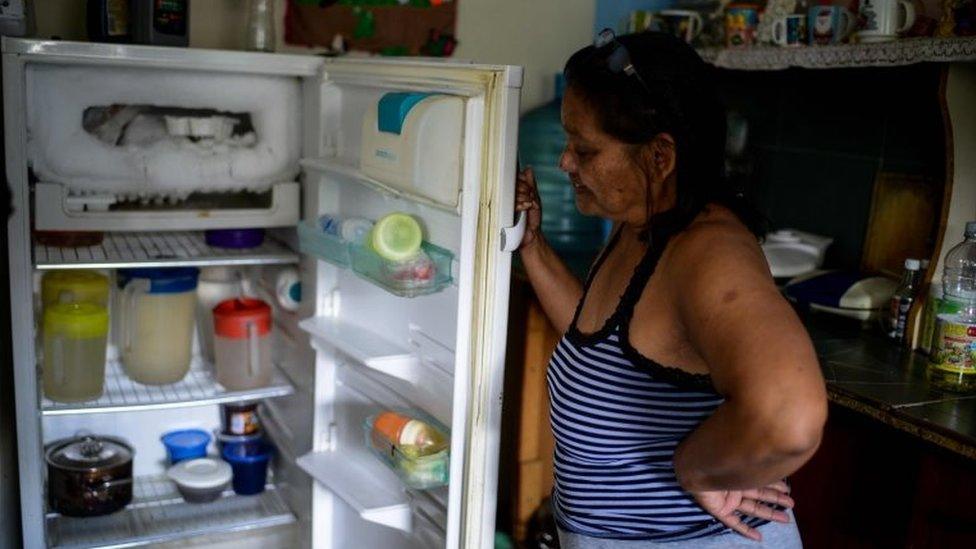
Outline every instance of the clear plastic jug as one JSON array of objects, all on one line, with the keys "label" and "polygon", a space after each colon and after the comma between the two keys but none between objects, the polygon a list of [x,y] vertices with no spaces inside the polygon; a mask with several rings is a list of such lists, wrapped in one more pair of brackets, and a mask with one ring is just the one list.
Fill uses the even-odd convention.
[{"label": "clear plastic jug", "polygon": [[108,326],[108,315],[106,307],[90,303],[55,303],[45,308],[43,319],[43,355],[42,372],[43,390],[46,397],[59,402],[75,402],[98,399],[103,393]]},{"label": "clear plastic jug", "polygon": [[191,360],[193,334],[195,325],[194,313],[198,270],[194,268],[148,268],[144,269],[128,269],[119,271],[121,291],[120,302],[121,317],[119,339],[124,369],[131,379],[144,384],[159,385],[179,382],[188,372]]},{"label": "clear plastic jug", "polygon": [[210,364],[215,362],[213,310],[215,306],[224,301],[244,296],[248,294],[244,278],[240,270],[230,267],[212,267],[201,269],[197,289],[197,324],[201,355]]},{"label": "clear plastic jug", "polygon": [[265,386],[270,383],[272,370],[271,357],[271,307],[260,299],[240,298],[221,302],[213,311],[213,317],[215,337],[215,365],[217,381],[226,388],[232,390],[246,390]]}]

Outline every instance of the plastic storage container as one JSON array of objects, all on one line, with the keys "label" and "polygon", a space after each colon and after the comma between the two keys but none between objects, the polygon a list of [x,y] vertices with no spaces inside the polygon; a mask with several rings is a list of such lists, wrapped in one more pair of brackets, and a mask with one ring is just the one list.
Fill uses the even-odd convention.
[{"label": "plastic storage container", "polygon": [[272,374],[271,353],[271,307],[260,299],[242,298],[224,301],[214,308],[213,315],[215,338],[215,364],[217,381],[227,389],[236,390],[244,390],[266,386],[270,383]]},{"label": "plastic storage container", "polygon": [[234,249],[242,249],[258,247],[263,243],[265,235],[264,229],[258,228],[250,229],[219,229],[209,230],[205,232],[205,241],[207,245],[215,247]]},{"label": "plastic storage container", "polygon": [[245,291],[242,273],[237,269],[230,267],[209,267],[200,270],[197,288],[197,324],[201,354],[205,360],[212,364],[215,360],[214,343],[213,308],[223,301],[244,296]]},{"label": "plastic storage container", "polygon": [[427,489],[447,485],[449,477],[449,453],[450,441],[448,429],[435,420],[418,411],[385,411],[369,417],[364,424],[365,438],[366,444],[372,452],[395,471],[405,485],[417,489]]},{"label": "plastic storage container", "polygon": [[453,254],[447,250],[424,241],[421,248],[423,253],[419,259],[403,262],[385,260],[372,250],[364,246],[350,245],[350,254],[353,269],[358,275],[371,281],[389,292],[402,297],[413,297],[435,293],[445,288],[452,280],[451,269]]},{"label": "plastic storage container", "polygon": [[53,400],[63,402],[76,402],[96,399],[102,395],[104,383],[107,339],[109,319],[106,307],[91,303],[59,303],[46,307],[43,318],[43,388],[45,396]]},{"label": "plastic storage container", "polygon": [[317,257],[340,267],[348,267],[350,263],[348,243],[336,233],[326,231],[305,223],[298,223],[298,230],[300,251]]},{"label": "plastic storage container", "polygon": [[41,293],[42,303],[44,307],[57,303],[87,302],[96,304],[107,308],[109,304],[109,282],[108,277],[95,271],[87,270],[57,270],[47,272],[42,276],[41,285]]},{"label": "plastic storage container", "polygon": [[211,440],[210,434],[203,430],[199,429],[186,429],[168,432],[162,435],[161,440],[165,447],[171,463],[175,464],[185,460],[205,457],[207,448]]},{"label": "plastic storage container", "polygon": [[217,443],[217,449],[221,454],[226,447],[233,446],[237,448],[233,451],[249,455],[258,454],[266,443],[263,434],[260,430],[254,433],[247,435],[234,435],[215,430],[214,433]]},{"label": "plastic storage container", "polygon": [[118,336],[125,370],[131,379],[141,383],[155,385],[174,383],[182,379],[189,370],[195,321],[194,316],[198,270],[194,268],[148,268],[144,269],[125,269],[119,271],[121,291],[120,304],[121,322]]},{"label": "plastic storage container", "polygon": [[233,490],[240,495],[251,495],[263,492],[266,483],[268,466],[273,453],[273,447],[266,443],[262,443],[252,452],[248,452],[242,445],[225,444],[222,450],[222,457],[231,465],[233,472]]},{"label": "plastic storage container", "polygon": [[219,498],[232,480],[232,467],[227,463],[218,459],[208,458],[201,458],[197,459],[186,460],[174,465],[167,470],[167,475],[176,485],[184,500],[190,503],[205,503],[214,501]]}]

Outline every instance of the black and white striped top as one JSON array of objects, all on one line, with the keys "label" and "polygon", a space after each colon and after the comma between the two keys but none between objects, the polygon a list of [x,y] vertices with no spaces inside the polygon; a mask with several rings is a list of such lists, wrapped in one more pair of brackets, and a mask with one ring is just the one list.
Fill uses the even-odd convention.
[{"label": "black and white striped top", "polygon": [[[728,529],[699,507],[676,481],[672,460],[676,446],[724,401],[712,386],[709,377],[664,367],[640,355],[629,343],[626,332],[634,308],[668,240],[656,238],[634,274],[616,310],[600,331],[584,335],[575,326],[590,283],[604,258],[595,264],[570,329],[557,346],[549,364],[547,377],[551,407],[551,424],[555,439],[555,484],[552,501],[557,522],[563,530],[594,537],[674,541],[727,533]],[[754,527],[766,523],[758,518],[744,521]],[[610,251],[616,242],[616,235],[606,250]]]}]

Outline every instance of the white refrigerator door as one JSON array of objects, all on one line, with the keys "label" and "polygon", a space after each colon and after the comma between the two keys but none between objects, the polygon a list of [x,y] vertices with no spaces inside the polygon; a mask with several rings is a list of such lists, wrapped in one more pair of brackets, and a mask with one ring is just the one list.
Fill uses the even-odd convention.
[{"label": "white refrigerator door", "polygon": [[[493,544],[502,392],[512,251],[518,246],[524,226],[513,219],[519,101],[521,68],[410,60],[333,60],[324,62],[319,93],[306,93],[304,169],[305,186],[304,222],[313,224],[322,214],[375,219],[390,211],[406,211],[420,220],[427,240],[453,253],[452,283],[438,293],[411,298],[396,297],[345,268],[313,258],[306,260],[307,285],[315,288],[315,316],[303,322],[317,350],[314,450],[297,461],[317,481],[313,503],[313,547],[488,547]],[[359,160],[365,114],[387,92],[439,93],[462,99],[459,201],[447,205],[397,190],[362,173]],[[362,422],[371,411],[406,406],[421,409],[451,428],[449,487],[424,491],[406,490],[389,469],[366,450]]]}]

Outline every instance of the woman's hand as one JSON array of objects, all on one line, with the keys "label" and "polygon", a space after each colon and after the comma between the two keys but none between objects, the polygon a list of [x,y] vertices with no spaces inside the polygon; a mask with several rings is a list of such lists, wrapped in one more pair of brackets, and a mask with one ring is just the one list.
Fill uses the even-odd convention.
[{"label": "woman's hand", "polygon": [[779,481],[762,488],[746,490],[692,492],[692,496],[703,509],[731,529],[752,540],[761,541],[762,537],[759,531],[745,524],[742,520],[742,516],[750,516],[772,521],[786,523],[790,520],[787,514],[770,506],[777,505],[790,509],[794,506],[794,501],[789,495],[789,489],[785,482]]},{"label": "woman's hand", "polygon": [[533,169],[529,167],[517,174],[517,183],[515,205],[516,212],[525,211],[527,215],[526,222],[526,228],[519,250],[524,251],[532,247],[542,240],[541,229],[541,203],[538,193]]}]

